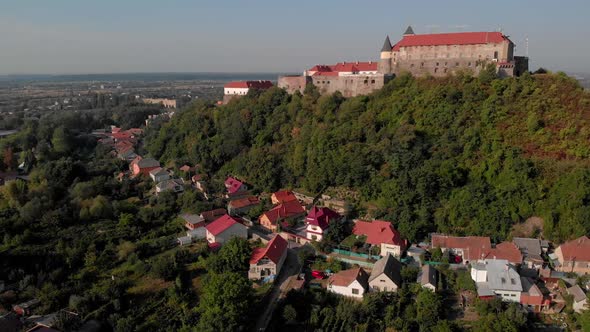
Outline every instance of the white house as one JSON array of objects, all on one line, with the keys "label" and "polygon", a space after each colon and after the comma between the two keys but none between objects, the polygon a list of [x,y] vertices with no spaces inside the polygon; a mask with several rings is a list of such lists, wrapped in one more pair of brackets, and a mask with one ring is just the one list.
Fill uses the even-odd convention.
[{"label": "white house", "polygon": [[507,260],[499,259],[486,259],[472,264],[471,275],[476,284],[479,298],[490,298],[496,296],[502,297],[502,301],[520,303],[520,299],[523,289],[520,276],[511,264]]},{"label": "white house", "polygon": [[341,271],[332,275],[328,280],[328,291],[334,293],[345,296],[356,298],[362,298],[364,294],[368,289],[368,274],[360,267],[358,268]]},{"label": "white house", "polygon": [[313,206],[310,210],[305,220],[306,224],[306,235],[307,239],[317,241],[321,241],[331,222],[334,222],[341,218],[339,214],[332,210],[326,207],[321,207]]},{"label": "white house", "polygon": [[376,262],[372,270],[368,280],[370,291],[380,292],[378,291],[391,292],[396,292],[401,287],[402,281],[401,273],[402,265],[396,258],[389,253],[387,255]]},{"label": "white house", "polygon": [[206,238],[209,243],[218,243],[222,244],[226,242],[233,237],[239,237],[247,239],[248,235],[247,227],[242,224],[232,217],[226,214],[205,226],[206,232]]}]

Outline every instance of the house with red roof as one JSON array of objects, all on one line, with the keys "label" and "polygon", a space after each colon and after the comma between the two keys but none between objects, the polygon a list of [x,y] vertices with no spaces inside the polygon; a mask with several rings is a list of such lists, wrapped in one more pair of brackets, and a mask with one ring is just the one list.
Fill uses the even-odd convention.
[{"label": "house with red roof", "polygon": [[240,222],[237,219],[226,214],[220,217],[214,221],[210,223],[205,226],[206,232],[206,238],[209,243],[218,243],[223,244],[228,241],[233,237],[239,237],[247,239],[248,235],[247,227]]},{"label": "house with red roof", "polygon": [[275,205],[283,203],[290,201],[294,201],[298,199],[297,198],[294,194],[293,192],[287,190],[284,190],[273,193],[271,196],[271,203]]},{"label": "house with red roof", "polygon": [[369,287],[369,276],[362,267],[352,269],[344,270],[329,276],[327,290],[330,292],[353,298],[362,298],[365,292],[367,292]]},{"label": "house with red roof", "polygon": [[555,251],[555,254],[559,263],[555,270],[562,272],[572,272],[581,275],[590,274],[590,240],[586,235],[573,240],[569,241],[560,245]]},{"label": "house with red roof", "polygon": [[520,298],[520,302],[522,306],[530,312],[538,313],[548,308],[549,308],[551,302],[550,298],[544,295],[540,288],[536,285],[535,281],[531,278],[525,277],[521,277],[521,283],[523,289]]},{"label": "house with red roof", "polygon": [[286,258],[288,249],[288,243],[284,238],[277,234],[264,248],[257,248],[253,250],[249,263],[250,263],[250,268],[248,272],[248,278],[251,280],[258,280],[269,276],[278,275]]},{"label": "house with red roof", "polygon": [[224,103],[226,103],[230,100],[236,97],[240,97],[248,94],[251,89],[264,90],[271,88],[274,84],[270,81],[266,80],[259,80],[255,81],[235,81],[224,84]]},{"label": "house with red roof", "polygon": [[283,203],[276,206],[270,210],[262,214],[259,218],[259,222],[261,226],[272,232],[276,232],[280,226],[279,225],[294,220],[305,215],[305,210],[301,204],[296,200]]},{"label": "house with red roof", "polygon": [[456,263],[462,262],[466,264],[484,259],[491,249],[490,237],[482,237],[472,236],[462,237],[450,236],[439,234],[431,234],[431,248],[440,248],[444,255],[453,254],[456,259]]},{"label": "house with red roof", "polygon": [[261,200],[256,196],[248,196],[238,199],[232,200],[228,203],[227,210],[230,215],[237,215],[246,213],[252,208],[259,205]]},{"label": "house with red roof", "polygon": [[488,251],[484,258],[485,259],[502,259],[506,260],[515,266],[519,266],[523,260],[523,256],[520,250],[514,243],[510,242],[503,242],[496,245]]},{"label": "house with red roof", "polygon": [[248,188],[246,184],[234,177],[229,176],[225,181],[224,184],[226,188],[228,196],[235,196],[240,193],[247,192]]},{"label": "house with red roof", "polygon": [[151,171],[155,169],[160,168],[160,162],[152,158],[140,158],[142,159],[135,158],[130,165],[132,167],[131,172],[134,177],[142,175],[149,177]]},{"label": "house with red roof", "polygon": [[327,230],[330,223],[338,220],[342,218],[338,213],[326,207],[321,207],[313,206],[310,210],[305,219],[306,227],[306,235],[307,239],[315,241],[321,241]]},{"label": "house with red roof", "polygon": [[387,221],[375,220],[373,222],[357,220],[353,228],[353,234],[360,236],[365,236],[366,238],[365,242],[375,246],[380,247],[380,255],[384,256],[390,253],[399,259],[407,247],[407,240],[403,239],[400,233],[393,226],[391,222]]}]

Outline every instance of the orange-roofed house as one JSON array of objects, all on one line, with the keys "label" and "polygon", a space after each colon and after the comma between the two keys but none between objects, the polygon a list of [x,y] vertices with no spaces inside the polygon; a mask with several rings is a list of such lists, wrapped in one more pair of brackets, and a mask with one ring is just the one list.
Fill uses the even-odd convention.
[{"label": "orange-roofed house", "polygon": [[276,192],[271,195],[271,203],[275,205],[280,204],[291,201],[296,201],[297,199],[293,192],[284,190],[285,191],[280,191]]},{"label": "orange-roofed house", "polygon": [[253,250],[249,263],[250,263],[250,268],[248,272],[248,278],[251,280],[257,280],[274,275],[278,275],[286,258],[288,249],[288,244],[286,240],[279,235],[277,235],[263,248],[257,248]]},{"label": "orange-roofed house", "polygon": [[236,219],[226,214],[205,226],[206,232],[206,238],[209,243],[218,243],[223,244],[228,241],[233,237],[239,237],[247,239],[248,235],[247,227],[241,223]]},{"label": "orange-roofed house", "polygon": [[487,259],[503,259],[508,261],[516,266],[521,265],[523,260],[523,256],[520,250],[514,243],[510,242],[503,242],[498,244],[488,252],[484,258]]},{"label": "orange-roofed house", "polygon": [[579,238],[565,243],[564,243],[558,247],[555,251],[559,264],[555,269],[561,272],[573,272],[579,274],[579,275],[590,274],[590,240],[586,235]]},{"label": "orange-roofed house", "polygon": [[305,214],[305,210],[297,200],[280,204],[276,206],[270,210],[264,213],[259,217],[259,221],[260,225],[270,231],[275,232],[279,229],[279,223],[291,221],[303,216]]},{"label": "orange-roofed house", "polygon": [[366,236],[365,242],[375,246],[380,247],[380,255],[384,256],[390,253],[397,258],[401,257],[407,246],[407,241],[401,237],[401,234],[393,227],[392,222],[376,220],[371,222],[358,220],[355,223],[353,230],[353,234],[360,236]]},{"label": "orange-roofed house", "polygon": [[227,208],[229,215],[235,215],[247,213],[250,209],[258,205],[259,205],[260,201],[258,197],[254,196],[245,197],[230,201]]},{"label": "orange-roofed house", "polygon": [[151,171],[157,168],[160,168],[160,162],[152,158],[145,158],[137,160],[137,158],[132,161],[132,174],[134,177],[142,175],[149,177]]},{"label": "orange-roofed house", "polygon": [[338,272],[329,277],[327,289],[330,292],[349,297],[356,298],[362,298],[365,292],[367,292],[369,286],[368,282],[369,276],[362,267],[351,269]]},{"label": "orange-roofed house", "polygon": [[440,248],[444,254],[453,254],[457,260],[454,263],[464,262],[462,263],[467,264],[472,261],[475,262],[484,259],[487,254],[491,249],[490,237],[478,237],[474,236],[462,237],[450,236],[438,234],[432,234],[431,239],[431,248]]}]

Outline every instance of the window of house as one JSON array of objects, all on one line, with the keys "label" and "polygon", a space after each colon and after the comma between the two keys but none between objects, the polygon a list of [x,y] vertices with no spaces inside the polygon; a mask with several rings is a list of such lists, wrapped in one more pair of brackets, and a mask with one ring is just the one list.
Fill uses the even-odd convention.
[{"label": "window of house", "polygon": [[498,51],[495,51],[494,54],[494,59],[498,59]]},{"label": "window of house", "polygon": [[355,288],[352,288],[352,294],[357,295],[359,294],[359,290]]}]

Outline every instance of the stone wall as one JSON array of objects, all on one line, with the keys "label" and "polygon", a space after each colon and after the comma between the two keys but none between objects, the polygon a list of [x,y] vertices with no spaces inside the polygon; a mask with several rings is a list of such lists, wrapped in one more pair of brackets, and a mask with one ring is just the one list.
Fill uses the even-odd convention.
[{"label": "stone wall", "polygon": [[340,91],[344,97],[352,97],[360,95],[366,95],[371,93],[376,90],[381,89],[391,76],[388,75],[379,74],[375,75],[366,75],[344,76],[315,76],[311,77],[313,84],[317,87],[321,94],[331,94],[337,91]]},{"label": "stone wall", "polygon": [[308,76],[297,76],[289,75],[287,76],[280,76],[278,79],[278,87],[284,89],[289,93],[292,94],[296,91],[303,93],[305,88],[308,83],[311,83],[311,78]]}]

